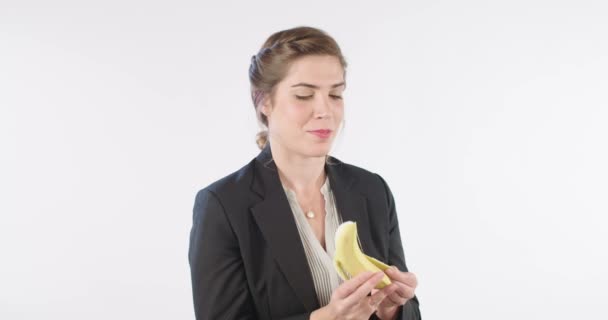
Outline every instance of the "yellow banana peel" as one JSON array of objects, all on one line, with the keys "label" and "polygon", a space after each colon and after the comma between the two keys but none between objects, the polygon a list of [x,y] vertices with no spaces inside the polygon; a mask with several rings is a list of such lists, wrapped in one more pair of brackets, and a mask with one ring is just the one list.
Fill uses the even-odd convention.
[{"label": "yellow banana peel", "polygon": [[[356,222],[351,221],[347,221],[338,226],[335,236],[335,251],[333,260],[335,269],[343,280],[347,280],[363,272],[367,271],[376,272],[380,271],[384,272],[389,266],[378,260],[363,253],[359,241],[357,230]],[[376,290],[383,288],[391,283],[390,279],[385,273],[382,279],[376,286]]]}]

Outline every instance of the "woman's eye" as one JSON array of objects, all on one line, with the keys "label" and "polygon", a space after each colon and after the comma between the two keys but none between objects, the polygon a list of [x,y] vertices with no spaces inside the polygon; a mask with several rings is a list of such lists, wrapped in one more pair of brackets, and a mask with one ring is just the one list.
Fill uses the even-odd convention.
[{"label": "woman's eye", "polygon": [[[308,100],[312,98],[313,97],[312,95],[308,96],[302,96],[296,95],[296,98],[302,100]],[[332,98],[337,100],[342,99],[342,96],[338,95],[330,95]]]}]

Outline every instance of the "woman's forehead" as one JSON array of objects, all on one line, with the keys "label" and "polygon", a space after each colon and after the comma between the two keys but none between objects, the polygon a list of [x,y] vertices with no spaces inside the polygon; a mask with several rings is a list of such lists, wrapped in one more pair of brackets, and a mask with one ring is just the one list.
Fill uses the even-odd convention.
[{"label": "woman's forehead", "polygon": [[320,89],[324,87],[331,89],[335,88],[344,87],[346,82],[342,81],[341,82],[329,85],[324,86],[315,84],[313,83],[300,82],[290,86],[290,88],[299,87],[305,87],[313,89]]},{"label": "woman's forehead", "polygon": [[308,88],[311,89],[327,89],[342,88],[344,84],[344,71],[338,58],[331,56],[318,56],[310,55],[298,59],[291,63],[286,75],[282,81],[282,86],[286,89]]}]

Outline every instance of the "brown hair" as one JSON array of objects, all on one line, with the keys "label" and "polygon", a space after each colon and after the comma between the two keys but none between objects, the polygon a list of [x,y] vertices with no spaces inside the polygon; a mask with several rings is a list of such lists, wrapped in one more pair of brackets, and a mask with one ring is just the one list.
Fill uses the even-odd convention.
[{"label": "brown hair", "polygon": [[[305,26],[301,26],[280,31],[271,35],[262,46],[257,54],[252,56],[249,71],[249,77],[251,88],[251,95],[258,121],[264,126],[268,126],[267,117],[261,112],[260,103],[268,96],[272,101],[276,86],[286,75],[291,64],[299,58],[309,55],[330,55],[338,58],[344,70],[344,77],[346,77],[346,71],[347,63],[336,41],[324,31],[317,28]],[[268,140],[268,132],[266,128],[257,134],[256,139],[259,148],[263,149]]]}]

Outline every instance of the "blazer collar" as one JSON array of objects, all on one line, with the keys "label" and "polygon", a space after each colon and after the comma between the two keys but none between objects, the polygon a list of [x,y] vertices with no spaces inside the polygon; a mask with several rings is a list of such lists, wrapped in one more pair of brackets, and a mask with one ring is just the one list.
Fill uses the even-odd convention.
[{"label": "blazer collar", "polygon": [[[251,187],[263,200],[251,208],[254,218],[265,238],[272,253],[285,277],[307,310],[311,312],[320,307],[317,297],[312,276],[293,214],[280,180],[275,162],[273,160],[269,142],[256,158],[254,178]],[[373,245],[365,196],[352,187],[357,183],[356,177],[348,171],[345,164],[339,160],[330,156],[329,163],[325,164],[326,173],[329,178],[330,188],[334,194],[337,210],[342,217],[343,221],[356,221],[361,245],[364,252],[378,255]]]}]

